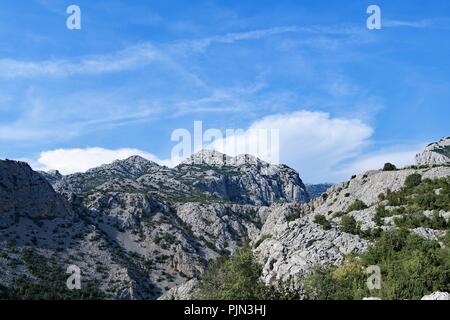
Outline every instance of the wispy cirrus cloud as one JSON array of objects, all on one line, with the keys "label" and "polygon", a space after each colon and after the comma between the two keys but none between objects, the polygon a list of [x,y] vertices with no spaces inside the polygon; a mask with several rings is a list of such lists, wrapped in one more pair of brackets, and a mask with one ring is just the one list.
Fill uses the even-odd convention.
[{"label": "wispy cirrus cloud", "polygon": [[304,27],[293,26],[289,27],[278,27],[219,35],[198,39],[192,39],[157,45],[148,42],[131,46],[114,53],[92,55],[69,59],[55,59],[40,61],[29,61],[6,58],[0,59],[0,78],[7,79],[38,77],[66,77],[76,75],[96,75],[124,71],[147,65],[154,62],[162,62],[173,65],[176,63],[170,59],[169,54],[188,54],[202,51],[215,44],[229,44],[240,41],[263,39],[280,34],[293,33],[326,34],[331,35],[335,34],[350,35],[361,32],[357,29],[345,27]]},{"label": "wispy cirrus cloud", "polygon": [[361,33],[361,30],[357,28],[344,27],[340,26],[333,27],[315,26],[310,27],[288,26],[276,27],[242,32],[230,33],[223,35],[218,35],[199,39],[178,41],[170,45],[171,50],[184,52],[184,53],[192,51],[196,52],[200,52],[214,44],[228,44],[240,41],[261,39],[287,33],[299,33],[327,35],[351,35]]},{"label": "wispy cirrus cloud", "polygon": [[47,76],[54,77],[64,77],[76,75],[95,75],[122,71],[135,68],[147,64],[151,62],[160,61],[164,59],[157,49],[149,43],[133,46],[112,54],[98,55],[87,56],[70,60],[63,59],[40,61],[24,61],[12,59],[0,59],[0,78],[6,79],[10,79],[26,77],[43,77]]},{"label": "wispy cirrus cloud", "polygon": [[391,20],[387,19],[383,21],[382,26],[385,27],[392,28],[399,27],[420,28],[424,28],[429,27],[433,25],[433,20],[427,19],[420,20],[416,21],[394,20]]}]

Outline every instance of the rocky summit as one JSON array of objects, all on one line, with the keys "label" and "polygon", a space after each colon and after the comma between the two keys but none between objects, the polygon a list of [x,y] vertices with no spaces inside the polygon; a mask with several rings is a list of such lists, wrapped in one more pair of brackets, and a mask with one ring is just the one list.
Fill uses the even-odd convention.
[{"label": "rocky summit", "polygon": [[416,161],[418,165],[426,165],[443,164],[450,163],[450,137],[445,137],[447,138],[443,138],[437,142],[432,143],[427,146],[423,152],[419,153],[416,157]]},{"label": "rocky summit", "polygon": [[[449,192],[450,165],[429,154],[444,152],[447,140],[442,140],[423,152],[418,165],[394,170],[374,170],[354,176],[348,181],[334,185],[305,186],[297,172],[285,165],[273,165],[248,155],[232,157],[213,151],[205,150],[195,154],[174,168],[169,168],[137,156],[91,169],[86,172],[64,176],[57,172],[35,172],[26,163],[0,160],[0,299],[188,299],[194,297],[204,285],[203,276],[213,261],[219,261],[247,248],[261,267],[261,275],[256,275],[265,286],[277,288],[289,281],[290,288],[302,293],[299,298],[309,298],[302,279],[314,274],[318,267],[336,268],[335,275],[347,272],[349,259],[363,259],[392,230],[405,230],[415,237],[432,243],[435,251],[448,246]],[[66,286],[68,266],[76,266],[81,272],[82,290],[68,290]],[[425,290],[413,296],[429,294],[432,299],[447,296],[442,285],[434,284],[442,293],[432,295],[435,290]],[[306,190],[315,191],[311,197]]]}]

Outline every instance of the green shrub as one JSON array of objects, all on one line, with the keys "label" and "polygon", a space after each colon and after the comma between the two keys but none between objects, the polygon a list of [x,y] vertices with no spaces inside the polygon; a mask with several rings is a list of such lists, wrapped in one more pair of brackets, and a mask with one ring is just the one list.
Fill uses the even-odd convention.
[{"label": "green shrub", "polygon": [[341,218],[340,230],[343,232],[349,233],[352,234],[358,234],[360,230],[356,221],[352,216],[351,216],[346,215]]},{"label": "green shrub", "polygon": [[395,171],[397,170],[396,166],[391,163],[385,163],[383,169],[383,171]]},{"label": "green shrub", "polygon": [[349,212],[361,210],[368,208],[366,204],[362,201],[358,199],[357,199],[348,207],[347,212]]},{"label": "green shrub", "polygon": [[327,220],[325,216],[319,214],[314,217],[314,222],[320,225],[326,230],[330,230],[332,226],[331,227],[331,223]]},{"label": "green shrub", "polygon": [[341,217],[347,213],[340,211],[337,212],[333,214],[333,218]]},{"label": "green shrub", "polygon": [[264,284],[260,278],[262,270],[261,266],[255,259],[251,250],[247,246],[231,256],[227,256],[221,257],[210,263],[207,271],[200,277],[199,290],[194,298],[205,300],[258,300],[267,298],[269,294],[268,288]]},{"label": "green shrub", "polygon": [[375,214],[373,220],[377,225],[381,226],[383,223],[383,218],[387,217],[391,215],[390,211],[389,211],[382,205],[378,205],[376,208]]},{"label": "green shrub", "polygon": [[450,230],[447,230],[446,234],[443,240],[444,245],[448,248],[449,246],[450,248]]},{"label": "green shrub", "polygon": [[291,222],[296,220],[300,218],[301,214],[300,211],[295,210],[295,211],[290,212],[286,217],[287,221]]},{"label": "green shrub", "polygon": [[317,266],[313,269],[313,273],[303,279],[302,284],[306,300],[350,300],[355,299],[359,300],[366,296],[371,295],[365,284],[367,277],[364,272],[363,266],[360,259],[350,258],[341,267],[327,266]]},{"label": "green shrub", "polygon": [[422,181],[422,177],[420,174],[416,173],[409,175],[406,179],[404,185],[407,188],[413,188],[419,185],[420,185],[421,181]]}]

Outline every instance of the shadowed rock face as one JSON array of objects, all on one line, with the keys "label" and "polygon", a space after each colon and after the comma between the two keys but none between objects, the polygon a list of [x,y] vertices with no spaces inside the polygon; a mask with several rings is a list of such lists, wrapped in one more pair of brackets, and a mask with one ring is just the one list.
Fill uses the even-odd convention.
[{"label": "shadowed rock face", "polygon": [[416,156],[416,161],[418,165],[437,165],[450,163],[450,137],[448,137],[440,140],[440,141],[432,143],[427,146],[424,151],[417,155]]},{"label": "shadowed rock face", "polygon": [[35,219],[48,219],[70,215],[70,210],[67,201],[60,195],[56,193],[44,177],[30,168],[28,164],[22,162],[10,161],[0,161],[0,213],[3,217],[0,222],[5,222],[5,216],[24,217]]}]

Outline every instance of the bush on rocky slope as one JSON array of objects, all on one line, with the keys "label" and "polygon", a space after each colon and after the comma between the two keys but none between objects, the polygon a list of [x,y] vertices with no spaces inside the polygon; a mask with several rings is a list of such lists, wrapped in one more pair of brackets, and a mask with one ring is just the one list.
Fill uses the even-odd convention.
[{"label": "bush on rocky slope", "polygon": [[[366,253],[359,256],[349,255],[341,266],[317,266],[311,274],[302,278],[299,291],[290,289],[289,283],[280,284],[277,289],[265,286],[260,278],[262,269],[249,248],[245,248],[230,256],[223,257],[212,263],[206,273],[202,276],[196,298],[200,299],[213,300],[231,299],[235,300],[284,299],[297,299],[301,297],[311,300],[341,300],[354,299],[359,300],[367,296],[377,296],[383,299],[399,300],[404,299],[419,299],[423,296],[432,292],[450,290],[450,255],[448,247],[442,249],[437,242],[423,239],[405,229],[399,229],[388,232],[384,232],[376,242]],[[381,271],[381,290],[369,290],[367,286],[367,280],[369,276],[365,271],[368,266],[378,266]]]},{"label": "bush on rocky slope", "polygon": [[280,285],[278,288],[266,286],[261,279],[262,267],[258,262],[252,252],[250,247],[246,245],[231,256],[224,256],[210,263],[207,271],[201,276],[198,289],[193,299],[210,300],[280,300],[299,299],[299,293],[291,289],[286,285]]},{"label": "bush on rocky slope", "polygon": [[325,229],[323,230],[330,230],[332,227],[331,223],[327,220],[325,216],[321,215],[316,215],[314,219],[314,222],[320,225]]},{"label": "bush on rocky slope", "polygon": [[207,271],[202,276],[200,280],[199,290],[195,298],[205,300],[257,300],[267,297],[267,288],[260,279],[262,268],[256,261],[250,248],[247,247],[237,252],[232,256],[224,256],[210,263]]},{"label": "bush on rocky slope", "polygon": [[[403,229],[393,231],[383,233],[375,245],[359,258],[352,258],[339,267],[323,267],[316,269],[314,273],[303,280],[303,284],[307,299],[360,299],[366,295],[377,296],[383,299],[419,299],[426,294],[436,291],[450,291],[450,257],[448,248],[441,248],[436,241],[425,240]],[[368,290],[366,284],[367,275],[365,273],[365,268],[371,265],[379,266],[382,274],[380,290]]]},{"label": "bush on rocky slope", "polygon": [[383,171],[393,171],[397,170],[396,166],[391,163],[385,163],[383,169]]}]

